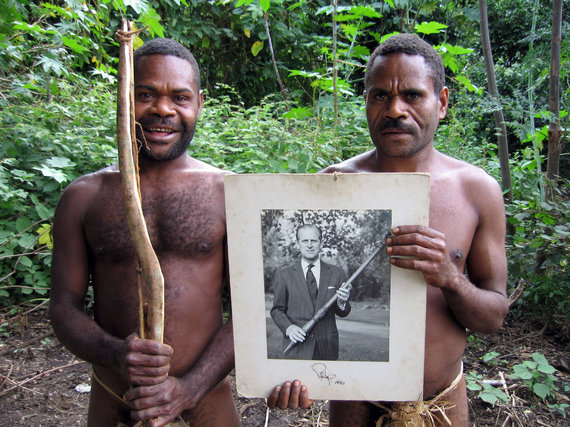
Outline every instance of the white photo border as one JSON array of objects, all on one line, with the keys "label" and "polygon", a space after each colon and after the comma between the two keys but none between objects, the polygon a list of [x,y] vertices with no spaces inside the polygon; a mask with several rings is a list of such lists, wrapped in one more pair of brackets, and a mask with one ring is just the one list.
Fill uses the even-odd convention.
[{"label": "white photo border", "polygon": [[287,360],[267,358],[266,317],[261,227],[261,212],[268,209],[349,210],[385,209],[392,211],[392,226],[410,224],[429,225],[429,173],[344,174],[330,174],[272,174],[226,175],[224,179],[225,185],[229,267],[231,288],[237,388],[239,394],[246,397],[267,397],[273,388],[287,380],[299,379],[308,387],[311,399],[401,401],[422,400],[425,329],[426,285],[420,272],[391,267],[390,302],[389,362]]}]

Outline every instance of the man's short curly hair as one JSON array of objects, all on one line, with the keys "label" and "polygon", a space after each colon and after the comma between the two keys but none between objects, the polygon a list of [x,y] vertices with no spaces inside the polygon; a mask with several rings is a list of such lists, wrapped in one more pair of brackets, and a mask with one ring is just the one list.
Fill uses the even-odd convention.
[{"label": "man's short curly hair", "polygon": [[166,38],[156,38],[146,42],[134,52],[134,68],[136,73],[138,61],[145,56],[158,55],[165,55],[175,56],[188,62],[196,78],[198,86],[198,90],[200,90],[200,72],[198,64],[191,52],[184,46],[175,40]]},{"label": "man's short curly hair", "polygon": [[375,59],[379,56],[386,56],[392,54],[403,53],[409,55],[419,55],[424,58],[434,82],[434,90],[437,95],[445,84],[445,70],[441,56],[430,44],[414,34],[397,34],[387,39],[376,48],[371,55],[365,73],[365,87],[368,88],[372,69]]}]

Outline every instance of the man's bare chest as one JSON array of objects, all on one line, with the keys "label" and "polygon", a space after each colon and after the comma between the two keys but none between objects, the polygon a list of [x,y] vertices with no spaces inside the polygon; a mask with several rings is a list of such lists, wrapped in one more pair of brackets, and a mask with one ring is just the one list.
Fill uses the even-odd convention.
[{"label": "man's bare chest", "polygon": [[430,203],[430,227],[444,234],[448,253],[452,261],[462,270],[464,266],[475,234],[477,229],[479,218],[476,210],[467,197],[458,191],[450,191],[449,187],[444,191],[432,188]]},{"label": "man's bare chest", "polygon": [[[216,205],[211,196],[203,191],[186,189],[166,190],[143,194],[142,203],[143,211],[149,235],[155,251],[159,257],[171,255],[179,257],[194,257],[207,254],[221,246],[225,233],[225,227],[222,208]],[[134,258],[134,249],[127,224],[121,193],[117,191],[102,191],[94,198],[84,220],[84,232],[91,254],[97,258],[105,258],[112,263]]]}]

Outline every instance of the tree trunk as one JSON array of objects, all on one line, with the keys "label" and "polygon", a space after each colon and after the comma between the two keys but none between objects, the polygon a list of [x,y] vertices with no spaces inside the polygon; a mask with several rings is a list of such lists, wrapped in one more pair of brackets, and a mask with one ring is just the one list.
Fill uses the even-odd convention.
[{"label": "tree trunk", "polygon": [[555,186],[555,182],[556,178],[559,174],[559,169],[560,157],[562,149],[561,138],[562,133],[560,123],[560,66],[561,44],[562,4],[562,0],[554,0],[553,11],[552,38],[549,100],[550,122],[548,130],[548,150],[547,173],[547,188],[546,199],[552,199]]},{"label": "tree trunk", "polygon": [[497,139],[501,173],[501,186],[506,195],[507,200],[511,202],[513,198],[511,180],[506,126],[504,122],[503,110],[501,106],[496,83],[492,53],[490,43],[488,23],[487,5],[486,0],[479,0],[479,10],[481,39],[488,83],[488,88],[490,96],[497,104],[494,114],[495,121],[498,132]]},{"label": "tree trunk", "polygon": [[338,96],[337,83],[338,73],[337,50],[337,28],[336,17],[338,0],[332,0],[333,6],[332,28],[333,42],[333,85],[334,107],[334,119],[335,125],[338,125]]},{"label": "tree trunk", "polygon": [[276,75],[283,97],[284,101],[287,101],[286,91],[282,82],[276,61],[270,33],[267,13],[264,11],[264,16],[266,32],[268,38],[268,42]]}]

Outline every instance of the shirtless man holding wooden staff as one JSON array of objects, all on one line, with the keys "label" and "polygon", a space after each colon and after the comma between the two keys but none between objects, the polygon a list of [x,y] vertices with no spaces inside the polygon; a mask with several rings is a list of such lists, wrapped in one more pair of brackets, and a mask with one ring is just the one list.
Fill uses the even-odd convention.
[{"label": "shirtless man holding wooden staff", "polygon": [[[462,375],[462,358],[466,343],[466,329],[489,334],[499,329],[508,310],[506,293],[505,214],[501,190],[496,181],[480,169],[442,154],[433,147],[433,138],[439,121],[446,116],[449,93],[445,83],[444,67],[440,56],[430,45],[414,35],[402,34],[390,38],[378,47],[370,58],[365,76],[365,96],[368,127],[375,149],[324,169],[325,173],[429,172],[431,176],[430,213],[430,227],[411,225],[396,226],[387,241],[387,254],[398,256],[391,258],[392,266],[421,271],[427,283],[427,302],[423,396],[427,401],[437,398],[435,404],[447,409],[431,411],[435,425],[468,426],[468,410],[465,380]],[[330,406],[330,426],[375,426],[379,417],[392,415],[394,425],[421,425],[417,411],[429,426],[428,402],[415,402],[416,414],[408,418],[408,424],[394,422],[402,413],[397,413],[399,404],[380,402],[384,409],[371,402],[331,401]],[[297,380],[275,388],[268,400],[269,407],[309,407],[308,389]]]},{"label": "shirtless man holding wooden staff", "polygon": [[[59,339],[75,355],[94,364],[88,420],[88,426],[115,426],[119,423],[134,425],[133,420],[147,420],[147,425],[162,426],[180,416],[190,425],[227,427],[240,425],[227,376],[234,364],[232,321],[223,322],[221,303],[227,268],[223,172],[189,156],[186,150],[194,134],[203,99],[198,65],[188,50],[178,43],[167,39],[156,39],[148,42],[135,52],[135,114],[138,124],[137,139],[143,142],[139,156],[142,203],[150,238],[161,265],[165,283],[165,344],[137,338],[138,304],[135,255],[124,212],[119,171],[116,165],[79,178],[66,189],[57,207],[54,223],[54,243],[50,315],[53,327]],[[85,297],[90,283],[94,292],[94,319],[84,312]]]}]

